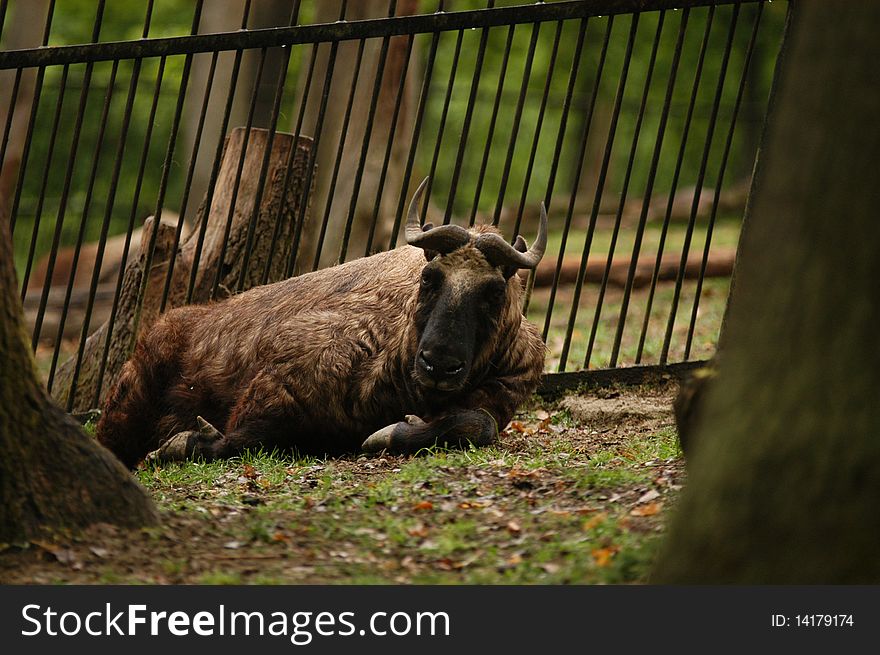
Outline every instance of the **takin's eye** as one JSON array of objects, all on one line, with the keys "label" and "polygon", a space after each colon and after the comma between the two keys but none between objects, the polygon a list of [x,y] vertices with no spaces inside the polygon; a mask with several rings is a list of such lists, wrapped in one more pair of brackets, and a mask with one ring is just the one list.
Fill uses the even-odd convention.
[{"label": "takin's eye", "polygon": [[480,301],[486,311],[493,312],[499,310],[503,304],[506,293],[506,284],[501,279],[493,280],[483,285],[480,291]]},{"label": "takin's eye", "polygon": [[443,275],[440,271],[432,267],[425,267],[422,271],[420,279],[420,285],[421,289],[427,292],[437,290],[442,284]]}]

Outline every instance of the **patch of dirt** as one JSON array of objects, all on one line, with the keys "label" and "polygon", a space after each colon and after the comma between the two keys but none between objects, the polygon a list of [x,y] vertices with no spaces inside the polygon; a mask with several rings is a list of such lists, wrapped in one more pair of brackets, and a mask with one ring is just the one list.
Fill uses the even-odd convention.
[{"label": "patch of dirt", "polygon": [[585,428],[597,430],[605,430],[633,426],[646,427],[667,424],[671,418],[671,401],[666,395],[648,396],[635,396],[617,391],[600,396],[570,395],[561,400],[560,407],[568,411],[574,421]]},{"label": "patch of dirt", "polygon": [[683,459],[668,444],[674,441],[671,405],[678,387],[672,384],[568,396],[555,403],[529,407],[507,427],[497,448],[435,453],[420,457],[351,457],[321,462],[266,458],[249,463],[233,459],[208,480],[197,464],[174,478],[157,471],[147,482],[162,511],[161,527],[130,532],[100,524],[80,535],[62,535],[0,550],[0,583],[204,583],[449,582],[490,583],[638,582],[644,578],[666,518],[684,482]]}]

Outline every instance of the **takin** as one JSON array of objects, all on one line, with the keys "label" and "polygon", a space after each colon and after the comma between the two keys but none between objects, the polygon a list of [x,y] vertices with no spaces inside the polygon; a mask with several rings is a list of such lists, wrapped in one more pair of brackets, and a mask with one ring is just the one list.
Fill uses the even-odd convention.
[{"label": "takin", "polygon": [[139,341],[107,399],[97,429],[97,439],[130,468],[145,458],[160,461],[232,457],[248,449],[294,450],[302,454],[331,455],[357,451],[411,453],[436,444],[453,447],[493,444],[520,404],[534,392],[543,370],[545,347],[536,328],[522,317],[522,282],[516,271],[536,267],[546,249],[547,215],[542,204],[538,236],[530,249],[520,235],[512,247],[493,227],[419,226],[418,206],[426,179],[411,199],[405,229],[407,246],[254,289],[219,302],[178,308],[166,313]]}]

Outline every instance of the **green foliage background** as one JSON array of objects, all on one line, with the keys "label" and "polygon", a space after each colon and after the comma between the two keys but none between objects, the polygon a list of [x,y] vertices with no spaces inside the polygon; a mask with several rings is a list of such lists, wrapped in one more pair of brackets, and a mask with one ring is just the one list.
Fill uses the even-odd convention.
[{"label": "green foliage background", "polygon": [[[476,208],[490,218],[496,209],[503,180],[507,179],[501,204],[518,209],[522,196],[532,207],[546,195],[581,21],[490,28],[467,140],[461,141],[482,30],[464,31],[455,71],[457,32],[440,33],[416,161],[418,176],[434,170],[433,202],[445,207],[458,156],[463,161],[453,206],[456,220],[466,220],[473,208],[487,139],[491,147]],[[18,209],[15,235],[17,264],[23,265],[35,234],[36,258],[50,249],[59,216],[61,244],[74,242],[82,223],[88,240],[98,238],[105,213],[110,221],[110,234],[122,232],[155,210],[185,59],[180,56],[165,59],[154,120],[149,119],[160,63],[158,57],[142,60],[115,198],[109,198],[113,169],[122,132],[124,108],[135,63],[121,60],[111,89],[112,62],[95,63],[87,95],[82,96],[86,64],[47,68]],[[632,19],[628,16],[615,17],[587,146],[587,160],[580,178],[576,180],[577,156],[608,17],[587,20],[584,43],[553,190],[554,202],[563,207],[572,193],[578,194],[577,212],[587,212],[591,207]],[[751,71],[730,158],[727,182],[748,177],[754,156],[785,13],[785,2],[765,4]],[[614,202],[622,188],[659,14],[653,11],[640,16],[604,196]],[[696,182],[723,52],[733,14],[731,5],[716,9],[679,187]],[[653,150],[682,11],[667,11],[629,187],[629,198],[642,195]],[[709,9],[692,9],[654,191],[669,189]],[[746,2],[741,9],[706,175],[706,185],[713,186],[758,5]],[[50,45],[90,42],[96,8],[95,0],[59,0],[52,25]],[[106,4],[99,41],[138,39],[143,34],[144,6],[112,0]],[[195,3],[188,0],[155,0],[149,37],[180,35],[190,32]],[[296,83],[310,46],[298,46],[293,49],[280,129],[290,129],[295,121]],[[189,157],[178,141],[171,162],[164,207],[179,209]],[[510,29],[514,32],[494,131],[488,132]],[[423,73],[434,34],[417,36],[418,65]],[[460,0],[444,5],[446,11],[484,8],[482,0]],[[538,30],[530,76],[524,77],[533,30]],[[86,103],[80,137],[74,149],[79,103]],[[315,4],[303,2],[302,22],[311,22]],[[101,120],[108,91],[113,91],[106,121]],[[521,121],[515,122],[517,103],[524,88]],[[89,206],[87,200],[93,164],[96,169]],[[420,11],[433,11],[435,3],[424,0]],[[71,177],[66,205],[62,203],[67,177]],[[141,158],[146,156],[143,179],[139,179]],[[543,123],[535,140],[543,103]]]}]

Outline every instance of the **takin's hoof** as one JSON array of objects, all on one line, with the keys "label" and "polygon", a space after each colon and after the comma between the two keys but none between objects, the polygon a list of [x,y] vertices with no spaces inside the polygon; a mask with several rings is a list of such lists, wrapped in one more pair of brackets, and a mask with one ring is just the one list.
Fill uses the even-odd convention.
[{"label": "takin's hoof", "polygon": [[162,463],[192,459],[200,455],[205,456],[212,444],[224,436],[216,428],[200,416],[197,416],[197,422],[199,429],[195,431],[185,431],[177,433],[161,445],[157,450],[153,451],[146,456],[145,461],[152,463]]},{"label": "takin's hoof", "polygon": [[170,438],[157,449],[149,453],[144,460],[148,463],[164,463],[176,461],[183,461],[192,457],[194,453],[198,439],[200,433],[193,431],[184,431],[176,434]]},{"label": "takin's hoof", "polygon": [[398,424],[396,423],[387,426],[373,433],[363,442],[362,447],[363,452],[370,453],[378,453],[391,447],[391,439],[393,431],[397,428]]},{"label": "takin's hoof", "polygon": [[392,424],[380,429],[369,436],[362,444],[362,450],[367,453],[377,453],[382,451],[391,449],[392,445],[392,436],[395,430],[408,426],[415,426],[425,424],[420,417],[413,415],[405,415],[405,421]]}]

